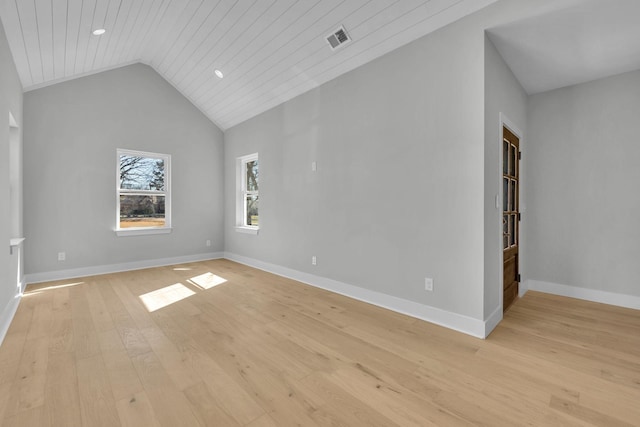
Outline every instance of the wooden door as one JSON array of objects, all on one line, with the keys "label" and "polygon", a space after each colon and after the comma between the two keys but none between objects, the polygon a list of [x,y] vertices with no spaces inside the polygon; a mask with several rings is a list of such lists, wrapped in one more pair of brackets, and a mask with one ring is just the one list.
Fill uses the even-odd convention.
[{"label": "wooden door", "polygon": [[519,161],[521,157],[519,149],[519,138],[505,127],[503,127],[503,240],[503,311],[506,311],[518,296],[518,285],[520,280],[518,256],[519,252],[519,222],[520,218],[519,209]]}]

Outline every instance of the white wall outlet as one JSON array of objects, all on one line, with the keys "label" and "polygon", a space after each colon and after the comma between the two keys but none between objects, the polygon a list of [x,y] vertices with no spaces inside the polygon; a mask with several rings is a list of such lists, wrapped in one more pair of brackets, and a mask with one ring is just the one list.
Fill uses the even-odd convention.
[{"label": "white wall outlet", "polygon": [[317,164],[314,160],[311,165],[312,171],[315,172],[317,171]]},{"label": "white wall outlet", "polygon": [[312,265],[317,265],[317,260],[316,256],[312,256],[312,257],[311,261]]},{"label": "white wall outlet", "polygon": [[433,291],[433,279],[431,278],[425,278],[425,290],[430,292]]},{"label": "white wall outlet", "polygon": [[66,259],[66,253],[64,252],[59,252],[58,255],[58,261],[65,261]]},{"label": "white wall outlet", "polygon": [[206,246],[209,247],[211,246],[211,240],[206,240]]}]

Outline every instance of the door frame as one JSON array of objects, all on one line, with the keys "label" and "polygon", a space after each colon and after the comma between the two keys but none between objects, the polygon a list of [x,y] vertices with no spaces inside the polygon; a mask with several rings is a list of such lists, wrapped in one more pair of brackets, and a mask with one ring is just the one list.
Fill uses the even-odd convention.
[{"label": "door frame", "polygon": [[[499,286],[499,309],[502,314],[503,309],[504,269],[502,237],[502,222],[503,218],[502,207],[502,182],[503,176],[502,171],[503,163],[503,127],[508,128],[519,140],[519,150],[524,154],[524,134],[516,124],[508,118],[506,114],[499,112],[499,120],[498,137],[496,142],[498,145],[498,166],[496,170],[496,224],[500,234],[499,257],[499,269],[500,273]],[[524,195],[525,195],[523,183],[525,176],[525,167],[523,167],[524,162],[520,162],[519,166],[519,187],[518,191],[519,205],[519,211],[523,216],[526,207]],[[518,271],[521,273],[526,270],[523,267],[525,263],[522,255],[524,251],[521,242],[525,240],[524,228],[521,221],[519,231],[519,244]],[[519,285],[519,296],[523,296],[527,292],[527,287],[522,280]]]}]

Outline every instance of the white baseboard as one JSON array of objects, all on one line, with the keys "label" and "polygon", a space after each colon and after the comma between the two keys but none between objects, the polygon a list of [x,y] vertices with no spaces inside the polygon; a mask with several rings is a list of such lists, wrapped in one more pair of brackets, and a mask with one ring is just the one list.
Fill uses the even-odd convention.
[{"label": "white baseboard", "polygon": [[570,297],[589,301],[601,303],[640,310],[640,297],[636,296],[578,287],[559,284],[548,282],[533,280],[527,280],[527,289],[534,291],[538,291],[551,294]]},{"label": "white baseboard", "polygon": [[479,338],[484,339],[495,326],[493,322],[497,325],[502,316],[501,309],[498,315],[493,314],[487,322],[422,304],[326,278],[235,254],[226,251],[223,256],[230,260],[298,281],[315,287],[323,289],[400,313],[423,320]]},{"label": "white baseboard", "polygon": [[116,264],[87,267],[39,273],[25,274],[25,283],[28,284],[90,276],[142,269],[156,267],[192,262],[223,258],[223,252],[208,253],[175,257],[131,262]]},{"label": "white baseboard", "polygon": [[0,316],[0,345],[4,339],[12,321],[16,312],[22,296],[22,292],[10,300],[2,312]]},{"label": "white baseboard", "polygon": [[529,289],[528,285],[529,281],[530,280],[526,280],[523,282],[519,283],[519,289],[518,296],[521,297],[522,297],[526,294]]},{"label": "white baseboard", "polygon": [[[486,338],[502,319],[502,310],[498,308],[484,321],[422,304],[315,275],[227,252],[216,252],[204,254],[149,260],[47,272],[26,274],[24,283],[28,284],[90,276],[163,266],[214,259],[225,258],[253,267],[352,298],[461,332],[482,339]],[[5,324],[7,329],[17,307],[16,302]],[[5,312],[0,322],[5,321]],[[0,326],[0,332],[4,322]]]},{"label": "white baseboard", "polygon": [[500,322],[503,318],[503,311],[501,305],[494,310],[494,311],[488,318],[484,323],[485,330],[484,333],[484,338],[488,337],[489,335],[495,328]]}]

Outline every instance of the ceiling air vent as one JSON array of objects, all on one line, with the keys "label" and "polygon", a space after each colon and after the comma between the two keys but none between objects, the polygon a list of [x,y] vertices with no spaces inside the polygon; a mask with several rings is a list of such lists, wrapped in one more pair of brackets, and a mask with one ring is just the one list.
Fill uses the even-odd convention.
[{"label": "ceiling air vent", "polygon": [[328,35],[326,39],[333,51],[334,50],[351,41],[351,40],[344,27],[340,26],[339,28],[329,35]]}]

